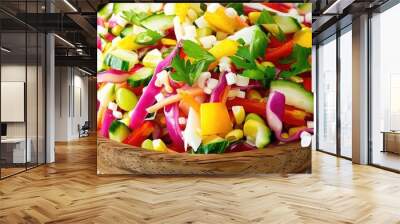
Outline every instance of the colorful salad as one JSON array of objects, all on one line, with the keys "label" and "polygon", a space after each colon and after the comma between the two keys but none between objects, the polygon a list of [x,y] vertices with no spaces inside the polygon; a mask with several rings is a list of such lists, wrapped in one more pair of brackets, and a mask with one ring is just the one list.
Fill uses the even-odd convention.
[{"label": "colorful salad", "polygon": [[110,3],[99,9],[97,21],[98,84],[97,88],[98,110],[97,122],[99,135],[116,141],[154,151],[205,154],[234,152],[261,149],[268,149],[269,145],[286,143],[301,140],[303,146],[309,145],[313,131],[313,94],[311,90],[311,47],[312,43],[311,20],[311,4],[287,3]]}]

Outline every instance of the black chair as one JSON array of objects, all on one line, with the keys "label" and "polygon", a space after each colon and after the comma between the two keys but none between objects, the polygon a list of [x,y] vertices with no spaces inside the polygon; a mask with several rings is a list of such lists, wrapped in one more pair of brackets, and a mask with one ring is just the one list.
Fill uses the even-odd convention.
[{"label": "black chair", "polygon": [[89,135],[90,125],[89,121],[85,121],[85,122],[82,126],[78,125],[79,138],[84,137],[90,136]]}]

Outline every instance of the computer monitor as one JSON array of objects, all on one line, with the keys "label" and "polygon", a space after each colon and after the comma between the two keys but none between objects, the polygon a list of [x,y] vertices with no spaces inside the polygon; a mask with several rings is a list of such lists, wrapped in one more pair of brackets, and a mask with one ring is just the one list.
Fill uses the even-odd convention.
[{"label": "computer monitor", "polygon": [[1,123],[1,136],[3,137],[7,136],[7,124],[5,123]]}]

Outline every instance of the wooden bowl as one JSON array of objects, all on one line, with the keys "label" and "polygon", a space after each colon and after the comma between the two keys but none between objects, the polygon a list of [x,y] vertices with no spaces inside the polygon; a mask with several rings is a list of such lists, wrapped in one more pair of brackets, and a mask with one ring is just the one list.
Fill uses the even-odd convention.
[{"label": "wooden bowl", "polygon": [[176,175],[235,175],[239,174],[296,173],[311,173],[311,148],[302,148],[298,142],[278,145],[269,145],[267,149],[220,154],[207,154],[170,153],[156,152],[147,150],[116,142],[105,138],[98,137],[97,144],[97,174],[102,175],[125,174],[145,175],[149,174]]}]

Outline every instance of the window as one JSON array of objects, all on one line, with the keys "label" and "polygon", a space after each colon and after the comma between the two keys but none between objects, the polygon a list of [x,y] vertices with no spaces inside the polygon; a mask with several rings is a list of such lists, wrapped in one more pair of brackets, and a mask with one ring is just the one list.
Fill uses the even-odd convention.
[{"label": "window", "polygon": [[399,4],[381,13],[373,15],[371,19],[371,72],[371,78],[370,117],[371,123],[370,127],[371,147],[371,161],[373,164],[397,170],[400,170],[400,102],[399,98],[400,92],[400,75],[399,58],[400,46],[398,42],[400,35],[398,24],[400,20],[400,4]]},{"label": "window", "polygon": [[351,26],[349,26],[343,30],[340,39],[340,154],[345,157],[352,158],[352,35]]},{"label": "window", "polygon": [[318,112],[317,116],[318,128],[318,144],[317,149],[332,153],[336,153],[336,94],[337,96],[336,87],[336,75],[337,77],[336,68],[336,36],[331,36],[326,42],[319,45],[318,52]]}]

